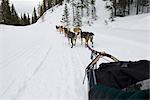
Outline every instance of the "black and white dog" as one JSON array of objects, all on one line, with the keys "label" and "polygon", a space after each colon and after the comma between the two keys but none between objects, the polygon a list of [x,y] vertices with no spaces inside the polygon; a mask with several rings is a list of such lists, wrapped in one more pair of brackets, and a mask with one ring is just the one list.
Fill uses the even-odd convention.
[{"label": "black and white dog", "polygon": [[70,31],[68,31],[67,33],[68,43],[70,40],[71,44],[71,48],[73,48],[74,45],[75,47],[77,37],[75,33]]},{"label": "black and white dog", "polygon": [[83,37],[85,40],[85,45],[88,45],[89,39],[92,44],[92,48],[93,46],[93,39],[94,33],[90,32],[82,32],[81,30],[81,46],[83,43]]}]

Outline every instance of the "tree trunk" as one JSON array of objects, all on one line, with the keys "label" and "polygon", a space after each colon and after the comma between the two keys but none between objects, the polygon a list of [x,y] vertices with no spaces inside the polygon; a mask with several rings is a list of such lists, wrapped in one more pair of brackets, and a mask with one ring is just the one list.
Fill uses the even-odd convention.
[{"label": "tree trunk", "polygon": [[130,0],[128,0],[128,15],[130,15]]},{"label": "tree trunk", "polygon": [[139,11],[139,0],[137,0],[136,12],[136,15],[138,15]]}]

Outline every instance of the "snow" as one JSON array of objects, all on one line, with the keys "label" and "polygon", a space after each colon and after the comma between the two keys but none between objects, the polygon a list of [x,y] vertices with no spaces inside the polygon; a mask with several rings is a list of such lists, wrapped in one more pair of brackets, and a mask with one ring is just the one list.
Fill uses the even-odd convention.
[{"label": "snow", "polygon": [[[82,83],[86,67],[90,61],[90,51],[82,45],[80,40],[78,39],[75,47],[71,49],[67,39],[55,29],[55,25],[61,25],[60,21],[62,16],[64,6],[58,6],[60,7],[55,7],[53,12],[49,9],[44,15],[44,22],[42,18],[38,20],[38,22],[32,25],[21,27],[23,26],[14,26],[0,25],[0,74],[0,100],[88,100],[88,94],[87,79],[84,85]],[[116,18],[114,23],[108,22],[108,26],[104,24],[104,20],[109,16],[106,14],[107,17],[101,15],[105,12],[104,8],[101,13],[98,13],[99,18],[91,27],[86,25],[81,28],[85,31],[90,31],[95,34],[94,39],[94,48],[99,51],[104,51],[116,57],[120,60],[124,60],[128,61],[130,60],[134,61],[144,59],[150,60],[150,46],[149,48],[150,40],[150,35],[148,27],[148,22],[150,18],[149,14],[140,15],[136,16],[131,16],[123,18]],[[99,60],[102,62],[105,60]],[[100,2],[97,3],[101,4]]]}]

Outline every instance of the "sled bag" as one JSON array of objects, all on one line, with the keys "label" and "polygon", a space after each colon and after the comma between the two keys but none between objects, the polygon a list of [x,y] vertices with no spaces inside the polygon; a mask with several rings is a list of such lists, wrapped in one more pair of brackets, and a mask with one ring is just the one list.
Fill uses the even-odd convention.
[{"label": "sled bag", "polygon": [[110,87],[119,89],[123,89],[129,86],[130,85],[131,85],[144,80],[149,79],[149,77],[150,61],[144,60],[139,60],[141,61],[131,62],[132,61],[127,62],[123,61],[117,62],[103,63],[99,65],[99,68],[94,70],[96,79],[96,83],[99,84],[100,84]]},{"label": "sled bag", "polygon": [[149,100],[149,89],[145,90],[128,91],[123,91],[115,88],[111,88],[104,85],[98,84],[94,86],[89,92],[89,100]]}]

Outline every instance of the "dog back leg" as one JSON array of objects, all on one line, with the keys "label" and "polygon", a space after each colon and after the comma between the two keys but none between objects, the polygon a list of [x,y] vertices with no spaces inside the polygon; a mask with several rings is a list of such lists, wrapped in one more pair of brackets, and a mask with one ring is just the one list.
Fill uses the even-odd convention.
[{"label": "dog back leg", "polygon": [[73,48],[73,38],[71,38],[71,48]]},{"label": "dog back leg", "polygon": [[87,36],[85,39],[85,47],[87,47],[89,38]]},{"label": "dog back leg", "polygon": [[92,46],[93,48],[93,43],[94,45],[93,40],[93,35],[90,39],[91,44],[92,42]]},{"label": "dog back leg", "polygon": [[68,36],[68,44],[70,44],[70,38]]},{"label": "dog back leg", "polygon": [[83,43],[83,38],[81,38],[81,46]]}]

